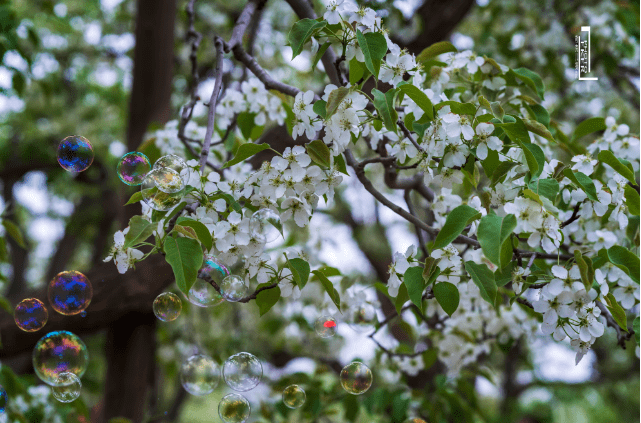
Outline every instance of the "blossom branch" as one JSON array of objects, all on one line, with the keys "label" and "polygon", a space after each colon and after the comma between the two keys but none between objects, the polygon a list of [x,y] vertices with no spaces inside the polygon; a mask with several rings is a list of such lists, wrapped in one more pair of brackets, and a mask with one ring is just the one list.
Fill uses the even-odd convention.
[{"label": "blossom branch", "polygon": [[[425,257],[430,257],[426,247],[426,241],[424,238],[424,234],[422,230],[418,226],[414,225],[419,243],[421,250]],[[416,214],[412,203],[410,195],[412,190],[406,189],[404,193],[404,198],[409,211],[412,215],[416,216]]]},{"label": "blossom branch", "polygon": [[243,9],[233,29],[231,37],[228,43],[224,47],[224,51],[228,53],[237,45],[242,45],[242,39],[251,20],[256,10],[264,7],[266,0],[260,0],[256,1],[249,1]]},{"label": "blossom branch", "polygon": [[224,42],[219,36],[215,36],[215,43],[217,54],[215,74],[216,73],[215,83],[209,103],[208,122],[203,147],[201,151],[199,164],[201,169],[201,174],[204,174],[205,166],[209,154],[214,127],[216,109],[218,97],[222,87],[223,58]]},{"label": "blossom branch", "polygon": [[627,333],[622,333],[621,329],[618,324],[614,319],[603,303],[597,300],[595,302],[597,306],[601,311],[602,314],[605,318],[608,326],[612,327],[615,331],[617,335],[617,344],[621,346],[625,350],[626,346],[625,342],[631,339],[635,332],[632,328],[628,327]]},{"label": "blossom branch", "polygon": [[400,118],[397,122],[397,124],[401,129],[404,134],[410,141],[418,151],[423,152],[424,150],[417,142],[412,135],[404,123]]},{"label": "blossom branch", "polygon": [[563,228],[567,226],[573,222],[579,219],[578,213],[580,209],[580,207],[582,203],[580,202],[575,205],[573,212],[570,218],[565,221],[561,223],[560,228]]}]

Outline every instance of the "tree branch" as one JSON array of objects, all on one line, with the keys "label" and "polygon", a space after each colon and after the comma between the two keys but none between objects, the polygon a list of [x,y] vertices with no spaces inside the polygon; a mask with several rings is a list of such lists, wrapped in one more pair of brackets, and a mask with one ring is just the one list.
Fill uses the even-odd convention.
[{"label": "tree branch", "polygon": [[629,340],[633,337],[635,333],[633,329],[629,327],[627,333],[622,333],[621,329],[608,310],[603,303],[597,300],[595,302],[597,306],[601,311],[602,314],[605,318],[608,326],[613,328],[615,330],[617,337],[617,344],[621,346],[621,348],[626,349],[626,345],[625,342]]},{"label": "tree branch", "polygon": [[211,141],[213,133],[215,121],[215,116],[218,97],[221,90],[222,83],[223,61],[223,57],[224,41],[219,36],[215,36],[214,40],[217,52],[216,59],[216,75],[215,84],[209,103],[208,123],[202,150],[201,151],[199,164],[201,168],[201,174],[204,174],[205,169],[210,149]]}]

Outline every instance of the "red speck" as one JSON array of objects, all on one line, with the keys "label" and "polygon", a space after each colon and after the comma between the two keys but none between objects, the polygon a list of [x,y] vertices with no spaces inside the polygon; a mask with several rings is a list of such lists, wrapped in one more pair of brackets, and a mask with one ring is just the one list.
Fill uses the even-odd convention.
[{"label": "red speck", "polygon": [[323,322],[323,326],[327,328],[336,327],[336,322],[330,320]]}]

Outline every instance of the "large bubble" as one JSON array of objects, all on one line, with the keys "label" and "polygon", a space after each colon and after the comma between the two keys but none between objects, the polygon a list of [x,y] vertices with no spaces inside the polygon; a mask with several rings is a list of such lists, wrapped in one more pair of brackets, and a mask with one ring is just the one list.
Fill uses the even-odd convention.
[{"label": "large bubble", "polygon": [[329,316],[320,316],[315,323],[315,330],[318,335],[323,338],[327,338],[331,337],[335,335],[337,331],[337,325],[336,321],[333,317]]},{"label": "large bubble", "polygon": [[200,396],[209,394],[214,391],[219,382],[220,376],[220,372],[219,367],[212,358],[202,354],[197,354],[189,357],[184,361],[181,367],[181,381],[182,385],[186,391],[193,395]]},{"label": "large bubble", "polygon": [[360,395],[366,392],[371,386],[373,379],[372,371],[364,364],[360,362],[352,362],[343,368],[340,374],[340,383],[344,390],[349,393],[355,395]]},{"label": "large bubble", "polygon": [[374,330],[377,320],[376,308],[370,303],[366,302],[362,302],[349,308],[347,318],[349,326],[358,333],[365,333]]},{"label": "large bubble", "polygon": [[241,277],[236,275],[230,275],[225,278],[220,286],[221,294],[226,301],[232,302],[236,302],[242,299],[247,293],[248,289],[246,285]]},{"label": "large bubble", "polygon": [[59,313],[65,315],[75,315],[80,313],[88,307],[91,301],[93,293],[92,285],[85,275],[76,271],[65,271],[58,274],[53,278],[48,287],[48,298],[53,309]]},{"label": "large bubble", "polygon": [[85,373],[89,359],[87,348],[83,341],[76,335],[67,331],[55,331],[47,334],[38,341],[33,350],[32,360],[35,373],[45,383],[55,386],[58,378],[62,373],[71,372],[80,378]]},{"label": "large bubble", "polygon": [[205,255],[202,268],[199,271],[199,277],[189,291],[187,297],[189,302],[199,307],[210,307],[218,305],[224,302],[224,298],[213,287],[210,283],[200,277],[209,277],[220,286],[222,282],[230,273],[226,266],[212,255]]},{"label": "large bubble", "polygon": [[55,399],[61,402],[66,403],[72,402],[80,396],[81,386],[80,378],[73,373],[69,372],[65,372],[60,374],[56,380],[56,385],[52,386],[52,393]]},{"label": "large bubble", "polygon": [[59,144],[57,151],[57,159],[60,165],[66,170],[72,172],[81,172],[90,167],[94,159],[94,152],[91,143],[85,138],[81,136],[70,136],[63,139]]},{"label": "large bubble", "polygon": [[223,397],[220,402],[218,408],[219,416],[224,423],[245,423],[250,416],[252,410],[247,399],[241,395],[232,393]]},{"label": "large bubble", "polygon": [[231,356],[225,362],[223,366],[223,376],[226,383],[233,390],[242,392],[251,390],[259,384],[262,377],[263,371],[261,362],[252,354],[246,352],[242,352]]},{"label": "large bubble", "polygon": [[280,236],[281,236],[282,224],[279,214],[270,208],[263,208],[254,213],[251,217],[250,222],[250,232],[253,237],[266,243],[274,241]]},{"label": "large bubble", "polygon": [[130,152],[121,157],[117,167],[117,173],[120,180],[126,184],[132,186],[136,186],[141,184],[151,169],[151,165],[149,159],[145,154],[138,152]]},{"label": "large bubble", "polygon": [[23,299],[16,307],[14,314],[14,319],[17,326],[22,330],[28,332],[34,332],[39,330],[44,327],[48,319],[48,312],[42,301],[34,298]]},{"label": "large bubble", "polygon": [[154,167],[146,176],[141,185],[141,190],[143,201],[151,208],[158,211],[165,211],[179,204],[184,195],[184,185],[178,173],[171,169],[165,168],[155,169]]},{"label": "large bubble", "polygon": [[305,391],[297,385],[290,385],[283,390],[282,397],[283,402],[285,406],[291,409],[296,409],[301,407],[305,403],[306,397]]},{"label": "large bubble", "polygon": [[182,308],[182,303],[180,299],[176,294],[169,292],[164,292],[157,296],[153,303],[153,312],[159,320],[166,322],[173,321],[180,316]]}]

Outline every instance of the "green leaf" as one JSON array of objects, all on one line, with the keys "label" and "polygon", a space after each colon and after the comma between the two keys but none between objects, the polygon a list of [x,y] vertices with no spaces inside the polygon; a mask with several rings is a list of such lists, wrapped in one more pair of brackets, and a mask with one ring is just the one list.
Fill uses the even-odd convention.
[{"label": "green leaf", "polygon": [[323,100],[317,100],[313,105],[313,111],[317,114],[324,119],[326,119],[327,113],[326,106],[327,108],[327,102]]},{"label": "green leaf", "polygon": [[559,185],[558,181],[554,179],[547,178],[545,179],[537,179],[529,183],[529,188],[535,193],[548,199],[553,202],[554,202],[559,191]]},{"label": "green leaf", "polygon": [[574,142],[580,138],[586,135],[599,131],[606,130],[605,119],[601,117],[593,117],[585,120],[578,125],[574,132],[570,142]]},{"label": "green leaf", "polygon": [[447,41],[442,41],[433,44],[424,49],[416,58],[416,62],[420,63],[424,62],[441,54],[449,52],[456,52],[458,51],[451,42]]},{"label": "green leaf", "polygon": [[494,277],[496,286],[499,287],[505,286],[507,283],[511,282],[513,277],[512,273],[515,265],[511,262],[502,269],[497,269],[494,273]]},{"label": "green leaf", "polygon": [[537,121],[528,119],[523,119],[524,124],[528,131],[529,131],[541,136],[549,141],[556,142],[556,141],[548,129],[541,123]]},{"label": "green leaf", "polygon": [[545,87],[543,82],[540,76],[536,73],[526,68],[519,68],[515,69],[512,69],[517,78],[521,79],[525,84],[529,86],[536,91],[537,95],[542,99],[544,99],[544,95]]},{"label": "green leaf", "polygon": [[238,114],[236,121],[238,127],[241,131],[242,134],[245,139],[250,139],[253,130],[256,126],[255,122],[255,118],[257,114],[245,111]]},{"label": "green leaf", "polygon": [[[255,302],[259,309],[259,312],[261,317],[269,311],[278,301],[281,295],[280,287],[277,286],[273,288],[266,289],[262,291],[257,294]],[[257,290],[258,289],[272,285],[270,283],[262,283],[257,286]]]},{"label": "green leaf", "polygon": [[213,239],[209,230],[204,224],[198,221],[189,218],[181,217],[177,219],[176,224],[192,228],[197,236],[198,239],[206,250],[210,250],[213,246]]},{"label": "green leaf", "polygon": [[638,257],[627,249],[620,246],[613,246],[606,251],[610,262],[612,263],[622,270],[631,277],[632,280],[639,284],[640,280],[639,274],[640,272],[640,261]]},{"label": "green leaf", "polygon": [[387,42],[383,34],[379,32],[371,32],[364,34],[359,30],[357,30],[357,41],[363,53],[365,64],[368,70],[377,78],[380,70],[381,61],[387,52]]},{"label": "green leaf", "polygon": [[265,143],[261,144],[246,143],[241,145],[236,153],[235,157],[231,160],[227,162],[223,165],[223,168],[227,168],[234,165],[239,163],[247,159],[260,152],[270,148],[269,144]]},{"label": "green leaf", "polygon": [[355,57],[350,60],[349,65],[349,81],[351,85],[355,85],[365,76],[367,69],[364,63],[359,62]]},{"label": "green leaf", "polygon": [[330,159],[330,150],[324,142],[320,140],[314,140],[306,145],[307,153],[310,157],[313,162],[324,168],[329,168],[331,164]]},{"label": "green leaf", "polygon": [[528,188],[523,190],[523,194],[525,197],[530,199],[536,202],[542,206],[544,204],[543,203],[538,194],[534,193],[533,191]]},{"label": "green leaf", "polygon": [[437,266],[441,259],[436,259],[432,257],[426,257],[422,275],[425,281],[425,286],[427,286],[434,282],[432,278],[436,279],[434,275],[438,271],[440,274],[440,270]]},{"label": "green leaf", "polygon": [[410,84],[405,84],[398,87],[399,91],[405,94],[417,104],[424,112],[428,117],[431,121],[433,118],[433,105],[432,103],[425,93],[415,86]]},{"label": "green leaf", "polygon": [[200,245],[196,240],[188,238],[175,238],[170,236],[165,239],[164,248],[167,263],[171,266],[175,276],[178,287],[183,293],[187,294],[197,277],[198,270],[201,268],[203,259],[203,252]]},{"label": "green leaf", "polygon": [[142,242],[143,242],[152,235],[153,231],[157,230],[157,225],[150,222],[140,216],[133,216],[129,222],[129,230],[125,236],[124,248],[129,248]]},{"label": "green leaf", "polygon": [[7,299],[1,296],[0,297],[0,308],[4,309],[7,313],[13,316],[15,310]]},{"label": "green leaf", "polygon": [[[510,170],[519,164],[517,162],[509,161],[505,161],[499,163],[494,170],[491,176],[491,181],[490,186],[493,187],[498,183],[502,181]],[[488,157],[489,159],[489,154]]]},{"label": "green leaf", "polygon": [[292,59],[293,59],[302,52],[304,44],[318,31],[327,25],[327,21],[323,20],[319,21],[311,19],[302,19],[294,24],[287,37],[288,42],[292,48]]},{"label": "green leaf", "polygon": [[477,264],[472,261],[467,261],[465,264],[465,269],[471,277],[473,281],[479,288],[482,298],[488,302],[494,307],[497,293],[497,288],[493,273],[489,269],[485,264]]},{"label": "green leaf", "polygon": [[626,185],[624,189],[626,202],[629,211],[632,215],[639,216],[640,212],[640,197],[639,193],[635,189],[628,185]]},{"label": "green leaf", "polygon": [[138,191],[133,194],[125,205],[134,204],[132,203],[137,203],[143,200],[142,193],[142,191]]},{"label": "green leaf", "polygon": [[532,104],[530,105],[526,105],[526,108],[530,110],[535,117],[536,121],[540,122],[542,124],[547,128],[549,128],[550,122],[550,116],[547,110],[542,106],[538,104]]},{"label": "green leaf", "polygon": [[397,128],[396,124],[398,116],[394,106],[394,99],[398,89],[391,89],[384,94],[384,93],[375,88],[371,90],[374,97],[374,105],[384,123],[386,128],[390,131],[396,132]]},{"label": "green leaf", "polygon": [[311,68],[313,71],[316,67],[316,66],[328,48],[331,44],[332,43],[327,42],[320,46],[312,61]]},{"label": "green leaf", "polygon": [[309,263],[304,260],[300,258],[295,258],[291,259],[288,259],[288,264],[291,271],[294,276],[297,286],[302,290],[306,284],[309,278],[310,272],[310,267]]},{"label": "green leaf", "polygon": [[590,268],[592,264],[591,260],[589,266],[587,262],[583,256],[580,251],[576,250],[574,252],[575,263],[576,262],[578,266],[580,271],[581,279],[587,292],[592,286],[594,275],[594,269],[590,274]]},{"label": "green leaf", "polygon": [[608,165],[614,169],[617,172],[623,176],[634,185],[637,185],[637,183],[634,176],[634,172],[626,166],[617,158],[614,155],[611,151],[607,150],[603,150],[599,152],[597,157],[599,161]]},{"label": "green leaf", "polygon": [[495,123],[495,125],[503,130],[513,142],[518,143],[530,143],[530,138],[527,129],[525,125],[521,119],[516,119],[509,115],[505,115],[504,118],[505,123]]},{"label": "green leaf", "polygon": [[582,189],[586,194],[589,199],[593,201],[598,201],[597,195],[596,188],[591,178],[584,174],[580,172],[573,172],[571,168],[567,168],[563,170],[563,174],[567,177],[578,187]]},{"label": "green leaf", "polygon": [[504,110],[500,104],[500,102],[493,102],[491,103],[490,104],[490,111],[491,109],[493,115],[502,122],[505,115],[505,114]]},{"label": "green leaf", "polygon": [[318,270],[311,271],[316,277],[321,284],[329,295],[331,299],[336,306],[340,313],[341,307],[341,303],[339,294],[334,287],[332,283],[322,272]]},{"label": "green leaf", "polygon": [[345,87],[338,87],[329,94],[328,99],[326,106],[326,112],[325,119],[329,119],[336,111],[340,105],[340,104],[350,92],[350,89]]},{"label": "green leaf", "polygon": [[627,320],[625,311],[622,307],[616,300],[612,293],[608,293],[605,299],[607,307],[611,314],[614,319],[621,329],[628,333]]},{"label": "green leaf", "polygon": [[446,313],[451,316],[455,312],[458,307],[460,298],[458,290],[454,284],[447,282],[439,282],[433,286],[433,292],[436,299]]},{"label": "green leaf", "polygon": [[3,219],[2,223],[7,233],[21,248],[26,249],[26,245],[21,231],[17,225],[13,222],[9,220]]},{"label": "green leaf", "polygon": [[516,227],[517,221],[515,215],[509,214],[503,217],[496,215],[488,215],[481,218],[477,232],[477,236],[483,252],[486,257],[500,268],[504,267],[511,261],[512,253],[512,245],[509,239],[511,234]]},{"label": "green leaf", "polygon": [[197,240],[199,238],[194,230],[194,229],[187,227],[179,225],[175,225],[173,231],[177,231],[176,232],[193,239]]},{"label": "green leaf", "polygon": [[476,111],[476,106],[471,103],[462,103],[454,101],[444,101],[439,103],[434,106],[436,110],[440,110],[442,108],[446,106],[450,106],[450,112],[461,115],[475,115]]},{"label": "green leaf", "polygon": [[633,329],[635,332],[635,338],[638,345],[640,342],[640,335],[641,337],[640,328],[640,317],[638,316],[636,316],[633,322]]},{"label": "green leaf", "polygon": [[423,268],[419,267],[409,267],[404,274],[404,280],[410,300],[423,312],[423,301],[422,296],[426,286],[426,282],[423,276]]},{"label": "green leaf", "polygon": [[461,234],[465,227],[473,221],[481,217],[481,214],[475,209],[467,205],[460,205],[451,211],[447,216],[446,221],[443,227],[439,232],[433,244],[433,249],[440,249],[450,244],[457,236]]},{"label": "green leaf", "polygon": [[537,177],[543,172],[545,163],[545,155],[540,147],[534,144],[530,143],[523,143],[522,145],[525,155],[529,170],[533,177]]},{"label": "green leaf", "polygon": [[401,314],[401,310],[404,304],[409,300],[409,296],[407,288],[404,282],[399,287],[398,293],[396,298],[394,302],[396,310],[399,315]]},{"label": "green leaf", "polygon": [[349,176],[344,158],[343,158],[342,154],[338,154],[340,155],[334,156],[334,165],[336,169],[337,170],[341,173],[345,174],[345,175]]}]

